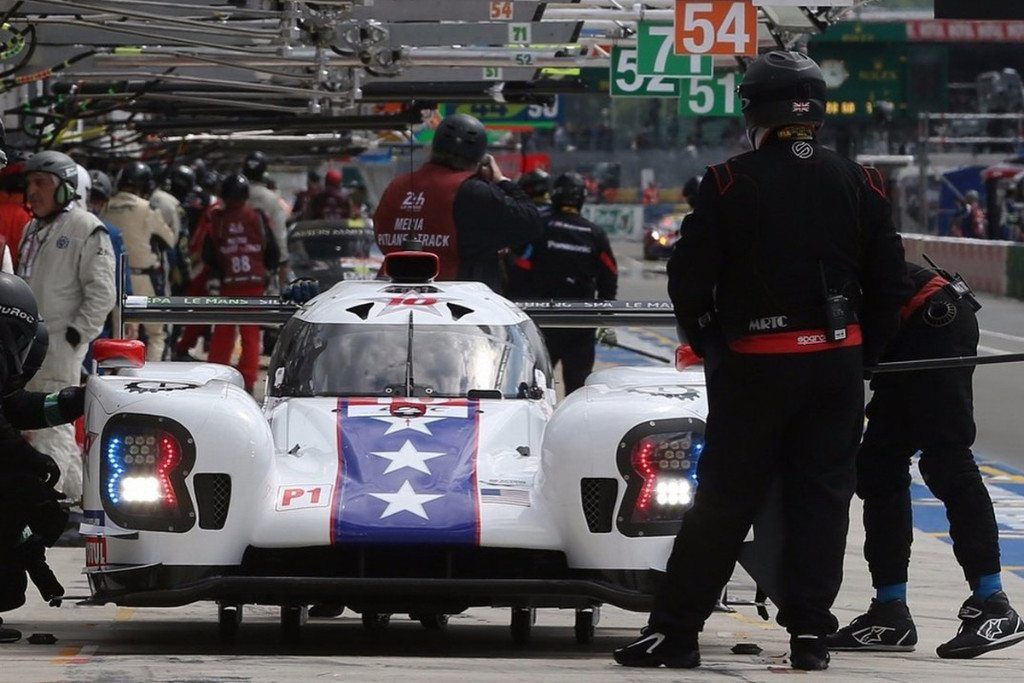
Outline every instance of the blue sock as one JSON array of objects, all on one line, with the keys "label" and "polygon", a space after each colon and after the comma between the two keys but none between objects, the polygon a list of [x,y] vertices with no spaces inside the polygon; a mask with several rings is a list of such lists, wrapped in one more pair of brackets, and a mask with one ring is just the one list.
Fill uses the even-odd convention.
[{"label": "blue sock", "polygon": [[982,600],[986,600],[994,594],[1002,590],[1001,577],[1000,572],[979,577],[977,587],[973,592],[974,596]]},{"label": "blue sock", "polygon": [[901,600],[906,602],[907,598],[907,584],[904,583],[881,586],[876,588],[876,601],[881,603],[890,602],[896,600]]}]

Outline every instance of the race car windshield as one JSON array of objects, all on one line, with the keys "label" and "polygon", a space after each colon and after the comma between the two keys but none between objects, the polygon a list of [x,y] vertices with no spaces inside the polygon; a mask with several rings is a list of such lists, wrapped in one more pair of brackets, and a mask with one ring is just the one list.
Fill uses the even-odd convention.
[{"label": "race car windshield", "polygon": [[[339,324],[310,323],[293,318],[284,328],[270,367],[271,395],[299,397],[324,396],[401,396],[406,394],[406,363],[409,346],[407,325]],[[524,397],[528,390],[537,386],[536,369],[542,372],[541,384],[547,384],[550,371],[546,354],[532,323],[508,326],[436,325],[415,325],[412,345],[413,396],[464,397],[472,391],[499,391],[504,398]]]},{"label": "race car windshield", "polygon": [[368,257],[375,245],[373,228],[357,227],[350,227],[345,223],[322,221],[307,221],[297,223],[288,236],[289,250],[298,261],[321,260],[330,260],[342,257]]}]

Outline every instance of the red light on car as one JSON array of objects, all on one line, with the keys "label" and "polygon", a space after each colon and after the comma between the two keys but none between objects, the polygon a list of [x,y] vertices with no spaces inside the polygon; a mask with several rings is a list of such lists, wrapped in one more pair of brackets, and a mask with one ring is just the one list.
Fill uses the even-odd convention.
[{"label": "red light on car", "polygon": [[636,510],[645,511],[649,508],[653,495],[657,477],[658,469],[653,460],[653,456],[656,445],[653,440],[645,438],[640,441],[634,450],[632,461],[635,470],[644,480],[636,502]]},{"label": "red light on car", "polygon": [[164,501],[167,505],[176,506],[177,498],[170,480],[170,474],[181,464],[181,448],[179,442],[170,434],[165,432],[160,436],[159,445],[159,460],[157,466],[157,471],[164,494]]}]

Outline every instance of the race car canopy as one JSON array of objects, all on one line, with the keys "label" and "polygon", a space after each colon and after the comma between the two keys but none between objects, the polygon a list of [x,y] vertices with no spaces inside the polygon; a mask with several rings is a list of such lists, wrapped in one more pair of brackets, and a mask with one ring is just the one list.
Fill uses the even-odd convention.
[{"label": "race car canopy", "polygon": [[383,270],[386,276],[396,283],[424,283],[432,281],[439,273],[439,260],[436,254],[420,251],[399,251],[385,255]]}]

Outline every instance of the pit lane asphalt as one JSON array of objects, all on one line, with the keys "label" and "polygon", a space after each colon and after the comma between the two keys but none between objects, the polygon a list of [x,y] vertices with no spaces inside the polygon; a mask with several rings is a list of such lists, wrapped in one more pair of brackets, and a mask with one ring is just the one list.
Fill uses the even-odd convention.
[{"label": "pit lane asphalt", "polygon": [[[31,590],[27,606],[3,615],[7,624],[31,633],[48,632],[59,638],[55,645],[32,645],[25,641],[0,646],[0,681],[163,681],[420,680],[451,679],[473,681],[543,679],[547,681],[708,680],[776,681],[779,675],[792,674],[784,661],[787,635],[772,622],[763,622],[748,608],[713,615],[702,637],[704,667],[696,672],[624,670],[611,663],[609,651],[634,636],[644,617],[605,606],[595,642],[581,647],[574,642],[570,611],[540,610],[532,644],[521,648],[512,644],[508,631],[508,609],[476,609],[453,617],[447,633],[431,633],[399,614],[384,633],[365,632],[357,616],[349,613],[332,620],[310,620],[298,644],[285,643],[280,633],[276,608],[248,608],[237,641],[228,644],[218,640],[215,607],[205,603],[174,609],[141,609],[76,606],[71,600],[58,610],[47,606]],[[956,611],[967,590],[941,531],[916,530],[909,601],[922,639],[917,652],[906,654],[847,653],[836,655],[827,677],[835,681],[1018,680],[1024,665],[1024,644],[968,662],[937,659],[933,648],[956,632]],[[1023,427],[1017,417],[1024,369],[1013,365],[979,370],[976,383],[979,418],[979,450],[995,462],[1024,465],[1020,447]],[[835,609],[842,624],[864,610],[872,591],[860,550],[863,542],[859,505],[855,500],[848,546],[846,579]],[[617,250],[622,267],[621,299],[664,299],[663,265],[641,263],[637,245],[618,244]],[[1006,351],[1024,351],[1024,341],[998,335],[1024,336],[1024,303],[987,299],[981,325],[991,332],[981,343]],[[73,597],[88,593],[83,576],[84,549],[51,549],[51,564]],[[630,341],[665,351],[671,347],[671,329],[635,332]],[[1009,570],[1003,574],[1006,590],[1018,607],[1024,606],[1024,580]],[[729,649],[738,642],[757,642],[765,651],[759,656],[730,654]],[[1010,489],[1019,476],[995,467],[994,480]],[[734,598],[750,598],[750,582],[740,575],[733,590]]]}]

